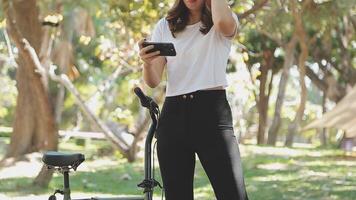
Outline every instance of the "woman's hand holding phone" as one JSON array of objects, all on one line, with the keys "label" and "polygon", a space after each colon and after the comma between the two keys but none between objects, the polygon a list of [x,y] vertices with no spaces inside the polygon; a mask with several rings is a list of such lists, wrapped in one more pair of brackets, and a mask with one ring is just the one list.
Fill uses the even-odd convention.
[{"label": "woman's hand holding phone", "polygon": [[146,53],[150,50],[154,48],[154,46],[152,45],[148,45],[150,46],[143,47],[142,43],[145,42],[145,39],[141,39],[138,43],[139,48],[140,50],[139,55],[141,59],[144,63],[146,66],[151,64],[154,59],[158,57],[159,57],[160,51],[155,51],[150,53]]}]

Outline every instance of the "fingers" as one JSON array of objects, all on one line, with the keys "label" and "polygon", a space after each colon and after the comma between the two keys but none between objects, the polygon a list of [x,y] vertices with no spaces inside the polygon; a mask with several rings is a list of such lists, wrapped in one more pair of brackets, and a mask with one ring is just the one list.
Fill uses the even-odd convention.
[{"label": "fingers", "polygon": [[140,49],[139,55],[141,59],[145,62],[150,62],[150,60],[154,59],[154,58],[159,56],[160,52],[159,50],[153,52],[147,53],[149,51],[153,49],[154,47],[154,45],[150,45],[145,47],[143,47],[143,43],[147,40],[145,39],[141,39],[138,43],[138,45]]},{"label": "fingers", "polygon": [[159,55],[160,53],[160,51],[156,51],[154,52],[142,55],[141,58],[144,59],[149,59]]},{"label": "fingers", "polygon": [[138,43],[139,48],[142,49],[143,48],[142,43],[147,39],[143,38],[145,39],[141,39]]},{"label": "fingers", "polygon": [[154,48],[154,46],[152,45],[148,45],[150,46],[145,47],[140,50],[140,56],[142,56],[146,54],[146,52]]}]

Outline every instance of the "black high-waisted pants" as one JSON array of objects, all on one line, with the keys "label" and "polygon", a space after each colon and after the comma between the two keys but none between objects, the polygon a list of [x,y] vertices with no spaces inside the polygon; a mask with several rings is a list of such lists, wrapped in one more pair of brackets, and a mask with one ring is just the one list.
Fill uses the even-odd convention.
[{"label": "black high-waisted pants", "polygon": [[[166,97],[162,109],[156,134],[157,136],[157,153],[161,171],[166,200],[193,200],[193,180],[195,168],[195,153],[197,154],[213,188],[217,200],[248,200],[245,188],[239,149],[232,125],[232,115],[230,106],[227,100],[225,90],[201,90],[194,92],[177,96]],[[213,197],[206,200],[216,199]]]}]

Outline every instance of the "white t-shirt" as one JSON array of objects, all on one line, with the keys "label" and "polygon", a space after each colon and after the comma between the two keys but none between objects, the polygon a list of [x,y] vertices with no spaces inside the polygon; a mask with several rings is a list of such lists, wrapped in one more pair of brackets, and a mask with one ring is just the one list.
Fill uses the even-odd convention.
[{"label": "white t-shirt", "polygon": [[[216,30],[214,25],[206,35],[205,35],[198,30],[202,24],[201,20],[195,24],[189,25],[181,32],[175,34],[176,38],[173,37],[169,29],[168,21],[164,18],[161,18],[154,27],[151,38],[151,42],[172,42],[175,47],[177,55],[173,57],[167,55],[167,79],[166,96],[173,96],[187,93],[202,89],[205,89],[220,86],[227,87],[226,71],[227,63],[231,47],[233,37],[226,37]],[[233,16],[238,26],[238,17],[233,12]],[[237,31],[235,31],[235,36]]]}]

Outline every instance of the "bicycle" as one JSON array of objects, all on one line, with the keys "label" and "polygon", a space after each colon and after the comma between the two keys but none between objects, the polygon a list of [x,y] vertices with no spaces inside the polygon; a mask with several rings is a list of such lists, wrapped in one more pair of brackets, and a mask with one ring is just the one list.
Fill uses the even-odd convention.
[{"label": "bicycle", "polygon": [[[160,112],[159,107],[155,101],[151,98],[145,95],[139,87],[134,88],[134,92],[140,100],[141,105],[149,110],[150,115],[152,122],[149,129],[145,142],[144,165],[144,180],[136,186],[143,188],[144,197],[112,197],[106,198],[94,197],[74,200],[153,200],[153,192],[155,187],[158,186],[164,191],[163,187],[162,187],[158,181],[154,179],[154,157],[153,158],[153,171],[152,168],[152,152],[151,154],[152,147],[152,143],[153,137],[156,137],[155,132],[157,128]],[[80,153],[65,153],[50,151],[43,154],[42,160],[48,169],[53,169],[63,174],[64,179],[64,186],[63,190],[57,189],[49,198],[49,200],[56,200],[56,194],[63,194],[63,200],[73,200],[70,195],[70,188],[69,173],[72,168],[75,172],[77,168],[85,159],[84,155]],[[163,198],[163,192],[162,194],[162,200]]]}]

